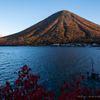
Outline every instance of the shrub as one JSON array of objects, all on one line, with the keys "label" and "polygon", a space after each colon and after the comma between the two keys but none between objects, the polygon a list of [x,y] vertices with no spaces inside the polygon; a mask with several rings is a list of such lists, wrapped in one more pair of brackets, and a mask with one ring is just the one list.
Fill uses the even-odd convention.
[{"label": "shrub", "polygon": [[[15,72],[13,73],[18,75],[18,79],[13,83],[17,86],[13,89],[8,81],[6,81],[6,86],[1,86],[0,91],[0,100],[4,99],[5,100],[55,100],[53,99],[54,93],[53,91],[48,91],[47,93],[46,88],[47,87],[37,84],[39,78],[40,80],[40,75],[37,75],[29,74],[29,71],[31,71],[31,68],[28,68],[27,65],[25,65],[17,72],[19,73]],[[100,90],[100,89],[90,88],[88,89],[86,86],[84,87],[81,86],[81,80],[84,80],[85,78],[80,72],[80,78],[74,79],[73,82],[69,82],[69,83],[65,81],[64,80],[64,85],[62,88],[60,84],[58,85],[58,89],[60,89],[61,93],[59,97],[58,95],[58,100],[86,100],[84,99],[88,100],[92,100],[96,99],[96,100],[98,99],[99,100]]]},{"label": "shrub", "polygon": [[7,80],[5,88],[4,86],[0,86],[2,87],[0,91],[0,100],[2,100],[4,98],[6,100],[43,100],[41,99],[46,100],[50,100],[54,99],[51,97],[54,96],[54,92],[51,91],[47,92],[46,91],[46,87],[41,85],[39,85],[37,84],[38,80],[39,78],[40,80],[40,75],[37,75],[29,74],[29,72],[31,69],[32,68],[28,68],[27,65],[24,65],[18,73],[16,72],[13,73],[18,75],[18,79],[13,83],[18,87],[15,87],[13,90],[9,82]]},{"label": "shrub", "polygon": [[85,78],[81,73],[80,71],[80,78],[74,79],[73,82],[70,82],[68,83],[64,81],[65,85],[62,87],[61,88],[59,83],[58,88],[59,88],[61,92],[60,96],[58,96],[58,100],[99,100],[100,98],[99,97],[100,93],[100,89],[97,90],[97,89],[93,87],[94,88],[89,88],[89,90],[86,86],[84,87],[81,86],[81,80],[84,80]]}]

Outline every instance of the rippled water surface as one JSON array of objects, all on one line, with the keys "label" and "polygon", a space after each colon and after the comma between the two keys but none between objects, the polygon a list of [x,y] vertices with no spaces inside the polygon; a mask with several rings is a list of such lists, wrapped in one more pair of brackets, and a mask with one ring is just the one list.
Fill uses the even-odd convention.
[{"label": "rippled water surface", "polygon": [[[0,85],[4,85],[7,79],[11,84],[13,86],[14,86],[14,82],[17,78],[17,76],[12,72],[20,70],[21,67],[26,64],[28,65],[28,67],[32,68],[32,69],[31,73],[36,74],[39,72],[41,76],[41,79],[39,80],[39,84],[45,85],[47,88],[47,90],[52,90],[56,92],[57,92],[57,85],[63,83],[63,80],[70,81],[72,81],[72,79],[77,77],[79,76],[79,72],[83,72],[82,73],[86,78],[87,76],[86,72],[88,71],[91,72],[92,67],[92,63],[91,59],[93,59],[93,64],[95,71],[96,72],[100,73],[99,70],[100,72],[100,48],[98,47],[0,47]],[[87,80],[87,79],[81,84],[85,85],[99,87],[99,82],[95,80]]]}]

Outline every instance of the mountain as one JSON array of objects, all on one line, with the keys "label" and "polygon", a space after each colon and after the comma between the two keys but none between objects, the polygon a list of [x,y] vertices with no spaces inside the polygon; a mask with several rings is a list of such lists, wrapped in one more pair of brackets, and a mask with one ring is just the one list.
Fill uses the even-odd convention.
[{"label": "mountain", "polygon": [[65,10],[61,11],[60,11],[52,15],[36,24],[18,33],[3,37],[4,38],[0,38],[0,45],[47,45],[55,43],[60,43],[77,42],[93,42],[100,43],[100,25],[98,25],[83,18],[75,14]]}]

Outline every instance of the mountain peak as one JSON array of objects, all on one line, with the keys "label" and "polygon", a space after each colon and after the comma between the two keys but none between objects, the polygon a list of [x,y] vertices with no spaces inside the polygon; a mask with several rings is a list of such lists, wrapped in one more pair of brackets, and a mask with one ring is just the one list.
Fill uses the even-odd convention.
[{"label": "mountain peak", "polygon": [[63,10],[60,12],[65,13],[71,13],[67,10]]},{"label": "mountain peak", "polygon": [[68,15],[72,12],[70,12],[66,10],[62,10],[57,13],[60,13],[61,15],[65,15],[68,14]]},{"label": "mountain peak", "polygon": [[18,33],[1,38],[0,39],[0,45],[48,45],[54,43],[60,43],[77,42],[95,42],[100,43],[100,26],[89,21],[81,17],[66,10],[62,10],[52,15],[38,23]]}]

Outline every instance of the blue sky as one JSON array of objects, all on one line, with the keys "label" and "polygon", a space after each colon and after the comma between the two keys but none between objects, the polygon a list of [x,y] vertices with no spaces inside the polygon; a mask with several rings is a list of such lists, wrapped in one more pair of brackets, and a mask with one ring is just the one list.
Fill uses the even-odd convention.
[{"label": "blue sky", "polygon": [[76,14],[88,20],[100,25],[100,0],[0,0],[0,35],[8,35],[16,33],[21,31],[35,24],[56,12],[63,10],[67,10]]}]

